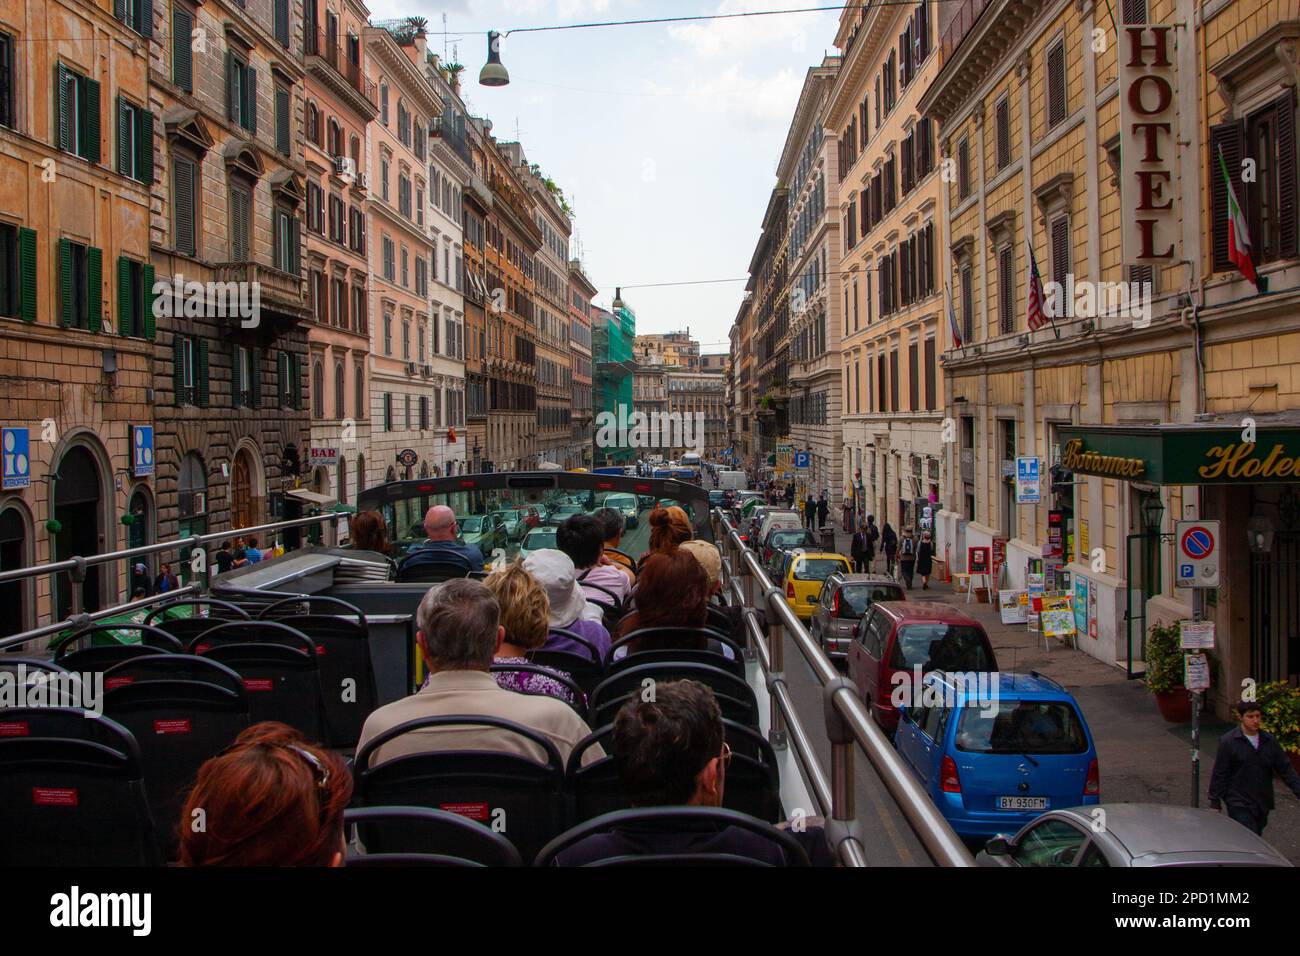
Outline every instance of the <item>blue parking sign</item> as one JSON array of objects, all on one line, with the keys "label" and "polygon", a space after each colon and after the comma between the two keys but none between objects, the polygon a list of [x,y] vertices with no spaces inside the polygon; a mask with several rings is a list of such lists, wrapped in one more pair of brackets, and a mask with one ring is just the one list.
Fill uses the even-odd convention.
[{"label": "blue parking sign", "polygon": [[137,477],[154,475],[154,430],[152,426],[132,426],[131,442],[132,446],[132,474]]},{"label": "blue parking sign", "polygon": [[810,453],[805,451],[794,453],[794,466],[797,468],[810,468]]},{"label": "blue parking sign", "polygon": [[2,453],[2,486],[5,490],[29,487],[31,468],[29,450],[29,432],[27,428],[0,428],[0,453]]}]

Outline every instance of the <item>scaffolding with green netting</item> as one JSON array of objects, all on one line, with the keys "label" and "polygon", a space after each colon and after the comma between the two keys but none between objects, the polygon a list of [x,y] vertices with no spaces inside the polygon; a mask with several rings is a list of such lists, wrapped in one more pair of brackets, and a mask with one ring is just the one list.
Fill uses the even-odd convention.
[{"label": "scaffolding with green netting", "polygon": [[[593,325],[593,354],[595,366],[595,407],[597,412],[610,412],[616,423],[628,421],[633,411],[634,342],[636,334],[636,315],[625,306],[619,306],[612,312],[599,315]],[[624,435],[619,431],[614,442],[603,441],[599,419],[595,433],[594,466],[635,463],[637,452],[622,441]]]}]

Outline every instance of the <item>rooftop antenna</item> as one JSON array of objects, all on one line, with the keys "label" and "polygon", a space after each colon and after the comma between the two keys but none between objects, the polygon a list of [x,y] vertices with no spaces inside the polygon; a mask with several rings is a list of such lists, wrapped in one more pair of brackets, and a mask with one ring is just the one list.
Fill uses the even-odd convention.
[{"label": "rooftop antenna", "polygon": [[444,60],[447,60],[448,28],[447,15],[444,11],[442,15],[444,42]]}]

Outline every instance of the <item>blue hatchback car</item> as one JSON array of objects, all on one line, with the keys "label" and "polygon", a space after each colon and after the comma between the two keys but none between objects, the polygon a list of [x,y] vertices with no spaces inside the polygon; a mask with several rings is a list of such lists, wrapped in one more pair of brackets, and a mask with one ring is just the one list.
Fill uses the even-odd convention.
[{"label": "blue hatchback car", "polygon": [[1009,673],[961,674],[934,671],[923,676],[921,692],[903,709],[896,736],[896,747],[955,831],[970,842],[981,842],[997,834],[1014,831],[1045,811],[1098,803],[1100,799],[1099,768],[1093,739],[1076,701],[1061,685],[1042,675]]}]

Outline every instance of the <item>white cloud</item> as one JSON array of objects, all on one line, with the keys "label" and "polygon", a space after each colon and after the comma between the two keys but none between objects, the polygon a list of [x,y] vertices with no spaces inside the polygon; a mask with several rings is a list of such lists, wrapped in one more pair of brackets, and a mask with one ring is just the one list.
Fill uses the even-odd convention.
[{"label": "white cloud", "polygon": [[[759,16],[707,21],[670,27],[669,32],[679,42],[703,57],[713,57],[721,55],[740,56],[766,46],[779,45],[788,50],[799,51],[808,47],[808,29],[817,26],[819,18],[812,15],[790,15]],[[730,14],[774,9],[772,0],[721,0],[715,13]]]},{"label": "white cloud", "polygon": [[557,7],[558,16],[562,20],[576,19],[581,16],[593,14],[607,13],[610,8],[610,0],[558,0]]}]

